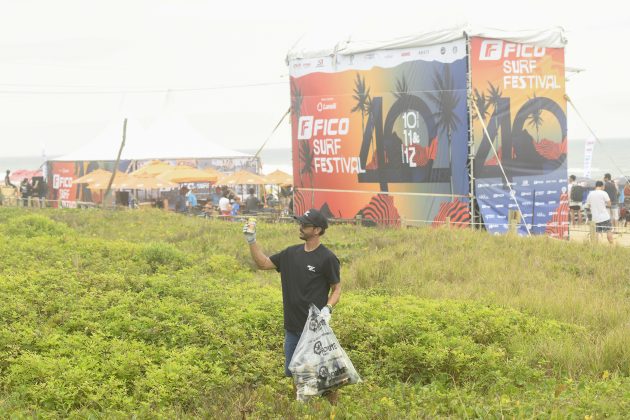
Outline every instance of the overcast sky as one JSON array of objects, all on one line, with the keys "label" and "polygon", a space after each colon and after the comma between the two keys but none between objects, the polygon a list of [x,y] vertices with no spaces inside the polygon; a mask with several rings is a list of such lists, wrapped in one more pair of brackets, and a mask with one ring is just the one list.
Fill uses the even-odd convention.
[{"label": "overcast sky", "polygon": [[[437,1],[432,5],[418,1],[361,2],[320,0],[311,2],[279,1],[266,2],[164,1],[0,0],[0,157],[41,155],[43,147],[49,156],[68,153],[97,135],[114,118],[123,115],[148,123],[166,109],[184,116],[211,141],[236,149],[259,148],[290,104],[287,70],[284,60],[287,50],[306,34],[315,34],[331,41],[356,31],[378,38],[467,22],[506,30],[564,26],[569,42],[566,48],[566,66],[586,69],[569,77],[567,92],[584,118],[600,138],[629,138],[630,90],[627,74],[630,62],[627,45],[630,36],[630,16],[621,2],[605,0],[584,6],[574,1],[533,0],[523,1]],[[569,140],[588,137],[588,130],[572,109],[568,109]],[[269,141],[269,148],[290,147],[290,129],[286,122]]]}]

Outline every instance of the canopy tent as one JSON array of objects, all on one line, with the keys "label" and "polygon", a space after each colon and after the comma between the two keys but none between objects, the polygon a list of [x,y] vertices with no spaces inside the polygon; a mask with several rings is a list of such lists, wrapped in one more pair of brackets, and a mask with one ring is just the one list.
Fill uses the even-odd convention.
[{"label": "canopy tent", "polygon": [[19,183],[25,178],[30,179],[35,176],[42,176],[43,171],[39,169],[37,170],[18,169],[10,173],[10,181],[14,183]]},{"label": "canopy tent", "polygon": [[[124,173],[129,171],[137,165],[141,167],[134,175],[161,173],[177,164],[232,170],[245,168],[258,172],[261,163],[257,157],[230,149],[212,142],[189,124],[183,117],[174,115],[163,115],[147,128],[134,119],[127,119],[125,145],[118,160],[118,155],[123,135],[123,117],[114,120],[90,142],[71,153],[47,161],[48,184],[52,186],[49,190],[49,198],[56,201],[60,200],[61,207],[74,207],[78,201],[88,201],[92,200],[90,190],[71,181],[97,169],[113,170],[117,161],[117,170]],[[204,171],[195,178],[179,178],[176,182],[211,182],[217,177]],[[162,163],[153,162],[149,165],[142,165],[145,161],[158,160]]]},{"label": "canopy tent", "polygon": [[[120,159],[125,160],[174,159],[251,157],[251,155],[236,151],[211,142],[187,122],[183,117],[173,116],[167,116],[159,119],[147,129],[140,123],[133,119],[127,119],[126,140]],[[121,118],[113,121],[89,143],[75,151],[65,155],[51,159],[50,161],[115,161],[117,156],[122,138],[123,128],[123,119]]]},{"label": "canopy tent", "polygon": [[447,43],[461,38],[464,34],[469,37],[477,37],[499,39],[511,42],[554,48],[563,48],[567,42],[564,30],[560,27],[541,29],[513,30],[507,31],[494,28],[479,27],[468,24],[459,24],[449,28],[427,29],[412,34],[406,33],[399,36],[391,37],[391,28],[387,28],[388,36],[380,38],[374,36],[374,28],[370,27],[370,33],[359,33],[345,34],[333,39],[322,37],[321,31],[306,34],[294,45],[288,53],[286,59],[287,65],[291,61],[301,59],[320,58],[325,56],[348,55],[358,54],[378,50],[388,50],[404,48],[414,48]]}]

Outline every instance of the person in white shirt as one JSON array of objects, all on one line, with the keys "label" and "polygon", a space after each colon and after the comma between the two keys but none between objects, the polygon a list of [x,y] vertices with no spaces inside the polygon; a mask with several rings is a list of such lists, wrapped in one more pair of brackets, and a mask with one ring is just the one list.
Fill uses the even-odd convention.
[{"label": "person in white shirt", "polygon": [[610,244],[613,244],[613,238],[610,214],[608,210],[611,204],[611,199],[604,189],[604,185],[603,181],[597,181],[595,185],[596,189],[590,192],[586,200],[586,206],[590,208],[593,222],[595,222],[597,234],[601,233],[605,233]]},{"label": "person in white shirt", "polygon": [[227,192],[223,194],[223,195],[219,201],[219,208],[221,216],[229,216],[231,211],[231,208],[230,201],[227,196],[229,196]]}]

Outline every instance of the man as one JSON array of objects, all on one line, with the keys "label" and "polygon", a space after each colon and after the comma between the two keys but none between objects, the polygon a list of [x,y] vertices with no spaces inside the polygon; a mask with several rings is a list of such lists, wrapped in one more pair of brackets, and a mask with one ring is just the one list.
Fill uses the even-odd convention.
[{"label": "man", "polygon": [[186,202],[187,204],[186,195],[189,189],[185,186],[183,186],[179,191],[175,199],[175,212],[180,213],[186,213],[187,211]]},{"label": "man", "polygon": [[568,188],[569,204],[570,220],[570,224],[575,225],[576,219],[578,225],[582,225],[582,205],[583,187],[576,183],[576,175],[570,175],[569,179]]},{"label": "man", "polygon": [[260,208],[260,200],[255,195],[255,189],[250,187],[248,191],[249,194],[245,201],[245,212],[248,213],[256,213]]},{"label": "man", "polygon": [[224,191],[222,196],[219,201],[218,205],[219,207],[220,215],[226,218],[231,215],[231,208],[230,201],[228,197],[229,195],[229,191],[225,190],[227,191]]},{"label": "man", "polygon": [[[319,241],[328,227],[327,218],[317,209],[311,209],[299,217],[294,217],[299,223],[299,235],[304,244],[295,245],[269,257],[264,254],[256,241],[255,225],[246,224],[243,231],[249,244],[251,255],[259,269],[268,270],[274,269],[281,273],[285,336],[284,348],[285,356],[285,376],[292,377],[288,367],[308,317],[309,304],[312,303],[321,309],[321,314],[328,323],[334,307],[338,302],[341,294],[340,275],[340,264],[336,255]],[[337,404],[337,391],[327,394],[331,404]]]},{"label": "man", "polygon": [[608,195],[610,199],[610,204],[609,211],[612,224],[613,228],[617,226],[617,222],[619,218],[619,203],[618,192],[617,188],[615,184],[612,180],[610,172],[604,175],[604,190]]},{"label": "man", "polygon": [[188,209],[188,211],[192,213],[197,206],[198,204],[197,198],[193,191],[189,190],[186,195],[186,205]]},{"label": "man", "polygon": [[231,206],[230,215],[233,216],[238,216],[240,211],[241,205],[241,199],[239,196],[235,196],[235,198],[230,202]]},{"label": "man", "polygon": [[595,186],[595,190],[590,192],[586,200],[586,206],[590,207],[593,222],[596,224],[596,234],[602,233],[606,233],[609,243],[613,245],[613,240],[612,227],[610,219],[610,215],[607,208],[611,205],[611,201],[608,195],[604,189],[604,182],[597,180]]},{"label": "man", "polygon": [[29,182],[28,178],[24,178],[20,184],[20,188],[19,189],[22,200],[22,203],[23,207],[29,207],[29,203],[32,191],[32,188],[30,183]]},{"label": "man", "polygon": [[10,170],[7,169],[4,181],[6,187],[11,187],[15,189],[17,189],[17,187],[13,184],[11,183],[10,176]]}]

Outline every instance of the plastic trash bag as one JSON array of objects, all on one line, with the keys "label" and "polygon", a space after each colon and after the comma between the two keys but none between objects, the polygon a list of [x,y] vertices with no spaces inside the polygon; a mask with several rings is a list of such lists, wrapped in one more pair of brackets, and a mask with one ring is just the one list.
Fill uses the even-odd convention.
[{"label": "plastic trash bag", "polygon": [[344,386],[357,383],[361,380],[352,363],[330,327],[323,318],[315,305],[311,304],[309,308],[309,315],[301,336],[289,365],[297,390],[297,400],[305,402],[313,397],[322,395]]}]

